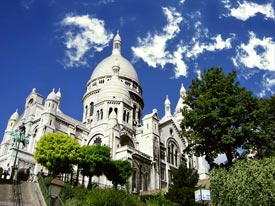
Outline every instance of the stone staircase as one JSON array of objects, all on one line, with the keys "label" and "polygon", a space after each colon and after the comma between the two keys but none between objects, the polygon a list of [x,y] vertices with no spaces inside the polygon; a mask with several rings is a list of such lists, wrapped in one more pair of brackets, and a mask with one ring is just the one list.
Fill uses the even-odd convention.
[{"label": "stone staircase", "polygon": [[11,205],[22,206],[46,206],[46,204],[43,197],[39,187],[38,183],[28,182],[22,182],[18,185],[22,195],[19,197],[17,196],[19,199],[17,204],[14,204],[14,198],[13,185],[11,180],[2,180],[1,178],[0,183],[0,206],[7,206]]}]

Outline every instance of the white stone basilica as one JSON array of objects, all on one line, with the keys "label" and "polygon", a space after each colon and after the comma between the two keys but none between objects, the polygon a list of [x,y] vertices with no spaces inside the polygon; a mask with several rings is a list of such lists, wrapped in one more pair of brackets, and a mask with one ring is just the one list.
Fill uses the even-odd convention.
[{"label": "white stone basilica", "polygon": [[[129,180],[132,191],[139,192],[154,191],[159,189],[166,190],[171,182],[171,177],[170,173],[173,168],[177,168],[181,163],[185,163],[190,167],[197,169],[201,179],[207,178],[207,171],[202,157],[190,157],[183,153],[183,149],[186,147],[187,141],[180,137],[180,123],[183,118],[181,111],[183,104],[182,96],[185,96],[185,88],[181,86],[179,94],[179,99],[174,113],[172,114],[168,95],[164,103],[165,111],[164,117],[160,118],[156,109],[142,118],[142,112],[144,105],[142,94],[142,88],[139,81],[138,76],[132,64],[121,55],[121,39],[118,33],[113,40],[113,50],[111,55],[100,62],[94,70],[87,84],[85,93],[82,100],[83,104],[83,120],[79,121],[63,113],[60,108],[61,94],[60,90],[56,92],[53,90],[44,101],[42,96],[34,88],[26,99],[25,105],[25,109],[20,116],[17,110],[12,114],[8,122],[0,148],[0,166],[5,167],[8,163],[12,166],[15,162],[20,167],[27,167],[31,166],[35,173],[43,167],[37,164],[33,157],[36,143],[40,137],[47,133],[54,132],[61,132],[69,135],[73,138],[77,139],[81,145],[88,145],[97,144],[106,145],[111,148],[111,155],[112,159],[120,159],[130,161],[134,170],[132,176]],[[29,138],[29,143],[26,147],[20,146],[16,160],[15,159],[16,150],[13,146],[13,138],[10,134],[11,130],[16,130],[24,123],[26,130],[26,134]],[[100,177],[96,181],[106,185],[112,184],[104,177]]]}]

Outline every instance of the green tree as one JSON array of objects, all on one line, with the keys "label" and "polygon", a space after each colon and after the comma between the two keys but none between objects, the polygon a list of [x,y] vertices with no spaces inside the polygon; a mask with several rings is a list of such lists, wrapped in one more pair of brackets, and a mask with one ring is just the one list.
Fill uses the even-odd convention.
[{"label": "green tree", "polygon": [[124,185],[126,184],[128,179],[131,175],[133,170],[132,169],[131,164],[126,160],[114,160],[110,162],[106,168],[105,172],[104,173],[108,180],[112,181],[113,184],[115,189],[117,189],[117,185],[120,184],[120,185]]},{"label": "green tree", "polygon": [[51,172],[52,172],[54,176],[58,175],[60,173],[68,173],[72,171],[72,165],[77,163],[79,156],[79,152],[80,146],[77,140],[69,136],[62,133],[49,133],[39,138],[41,139],[37,142],[36,149],[34,155],[35,160],[40,164],[44,166]]},{"label": "green tree", "polygon": [[186,137],[189,141],[189,144],[185,151],[190,153],[194,153],[197,156],[204,155],[211,168],[214,164],[214,160],[219,154],[223,153],[227,156],[228,165],[232,165],[234,158],[237,158],[237,148],[244,146],[248,143],[250,138],[255,136],[255,116],[254,114],[258,107],[257,100],[250,91],[240,87],[238,82],[235,82],[236,75],[236,71],[233,71],[226,76],[221,68],[212,68],[203,72],[200,78],[194,79],[187,92],[184,102],[187,106],[182,111],[184,118],[181,124],[182,130],[182,135]]},{"label": "green tree", "polygon": [[80,149],[80,158],[79,167],[82,168],[82,174],[89,177],[89,185],[91,185],[91,179],[94,175],[98,176],[102,175],[107,164],[109,164],[110,160],[110,148],[107,146],[102,146],[98,144],[95,144],[95,145],[88,146],[90,145],[84,146],[83,145]]},{"label": "green tree", "polygon": [[199,178],[199,175],[195,169],[187,168],[186,163],[182,163],[178,169],[172,170],[172,181],[173,183],[169,187],[168,193],[166,194],[166,198],[171,201],[180,205],[185,206],[183,205],[189,206],[196,205],[194,195]]},{"label": "green tree", "polygon": [[217,206],[233,206],[256,206],[260,205],[263,206],[267,206],[274,205],[275,199],[275,157],[271,158],[266,158],[259,160],[245,160],[239,161],[230,168],[228,170],[224,168],[214,168],[210,173],[210,185],[211,193],[212,205]]},{"label": "green tree", "polygon": [[257,158],[261,158],[274,155],[275,149],[275,143],[274,145],[275,139],[275,95],[268,98],[264,98],[259,100],[259,109],[256,113],[256,119],[255,136],[250,139],[249,144],[247,147],[248,148],[255,152]]}]

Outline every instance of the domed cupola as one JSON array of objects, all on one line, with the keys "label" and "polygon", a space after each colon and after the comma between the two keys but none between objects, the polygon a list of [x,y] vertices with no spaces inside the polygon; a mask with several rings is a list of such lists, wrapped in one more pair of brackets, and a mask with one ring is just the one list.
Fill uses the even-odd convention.
[{"label": "domed cupola", "polygon": [[132,116],[136,119],[140,119],[141,113],[144,106],[142,95],[142,88],[139,82],[137,73],[132,64],[125,58],[121,54],[122,45],[122,41],[118,32],[113,39],[113,47],[111,55],[104,59],[97,65],[92,74],[86,86],[86,91],[83,97],[83,122],[88,122],[92,121],[93,115],[95,110],[95,106],[106,100],[117,100],[122,101],[128,105],[132,104],[134,109]]},{"label": "domed cupola", "polygon": [[52,100],[56,101],[56,95],[54,89],[52,91],[48,96],[46,100]]},{"label": "domed cupola", "polygon": [[102,78],[108,76],[109,78],[111,74],[112,76],[112,67],[111,67],[116,58],[119,63],[120,67],[119,77],[121,78],[128,79],[135,82],[135,83],[139,84],[138,76],[132,64],[125,58],[121,55],[121,39],[118,33],[117,33],[114,39],[113,43],[113,47],[112,54],[108,57],[104,59],[97,65],[92,74],[90,80],[91,81]]},{"label": "domed cupola", "polygon": [[11,115],[10,120],[12,120],[17,121],[19,117],[18,109],[16,109],[16,111]]}]

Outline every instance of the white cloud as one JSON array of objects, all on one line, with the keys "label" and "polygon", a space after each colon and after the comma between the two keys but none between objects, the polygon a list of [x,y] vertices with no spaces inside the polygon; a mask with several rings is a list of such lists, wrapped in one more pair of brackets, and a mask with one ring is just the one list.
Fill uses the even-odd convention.
[{"label": "white cloud", "polygon": [[253,2],[243,1],[243,3],[240,3],[238,0],[238,7],[236,8],[232,8],[232,7],[229,0],[224,0],[223,2],[225,6],[229,11],[230,12],[229,16],[235,17],[235,18],[240,20],[245,21],[250,18],[255,16],[258,12],[259,13],[265,16],[266,19],[274,19],[275,17],[274,11],[271,3],[263,4],[258,4]]},{"label": "white cloud", "polygon": [[187,0],[179,0],[180,4],[185,4],[183,3]]},{"label": "white cloud", "polygon": [[99,3],[100,4],[105,4],[114,3],[116,1],[114,0],[100,0]]},{"label": "white cloud", "polygon": [[64,43],[67,49],[65,52],[66,56],[66,59],[63,64],[67,67],[75,67],[88,65],[87,60],[84,55],[89,51],[93,52],[97,52],[101,51],[108,45],[109,41],[113,38],[113,34],[109,33],[105,28],[104,21],[96,18],[91,18],[89,15],[77,16],[70,15],[62,20],[61,25],[64,26],[70,26],[71,30],[67,31],[65,34],[65,41]]},{"label": "white cloud", "polygon": [[261,92],[259,93],[258,94],[259,97],[264,97],[269,94],[272,95],[274,94],[275,88],[275,74],[273,73],[266,73],[265,75],[264,73],[261,84],[262,88],[263,88]]},{"label": "white cloud", "polygon": [[275,71],[275,43],[273,42],[271,37],[265,37],[262,39],[257,38],[255,34],[253,32],[249,32],[249,40],[247,44],[242,43],[242,44],[237,47],[236,52],[236,56],[232,58],[233,62],[236,67],[243,66],[247,67],[248,68],[257,68],[261,70],[264,70]]},{"label": "white cloud", "polygon": [[177,12],[175,8],[163,8],[163,11],[167,19],[168,23],[162,30],[161,32],[153,34],[149,33],[147,35],[145,38],[138,38],[138,47],[131,47],[136,59],[140,58],[150,66],[155,68],[160,65],[163,69],[165,65],[169,63],[175,65],[176,76],[186,74],[186,68],[185,64],[181,59],[181,54],[179,50],[172,53],[167,50],[167,42],[175,37],[180,31],[179,25],[183,19],[180,13]]},{"label": "white cloud", "polygon": [[176,79],[180,77],[181,76],[187,76],[187,67],[186,63],[182,60],[183,58],[183,54],[185,51],[185,47],[182,47],[178,46],[177,50],[173,53],[173,61],[175,66],[174,69],[175,77]]},{"label": "white cloud", "polygon": [[214,42],[210,43],[206,44],[207,43],[201,43],[197,40],[193,40],[193,42],[195,42],[192,49],[188,50],[186,54],[186,57],[190,58],[196,58],[202,53],[206,51],[210,51],[213,52],[217,50],[229,49],[233,46],[231,46],[231,40],[235,37],[228,38],[225,40],[224,41],[219,33],[216,37],[212,37],[211,40]]},{"label": "white cloud", "polygon": [[22,0],[21,3],[22,7],[26,9],[30,9],[33,5],[34,4],[34,0]]},{"label": "white cloud", "polygon": [[201,70],[197,69],[196,69],[193,71],[197,74],[197,78],[199,79],[203,78],[201,76]]}]

